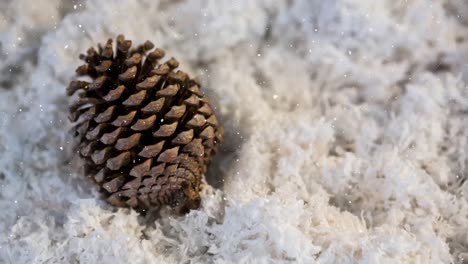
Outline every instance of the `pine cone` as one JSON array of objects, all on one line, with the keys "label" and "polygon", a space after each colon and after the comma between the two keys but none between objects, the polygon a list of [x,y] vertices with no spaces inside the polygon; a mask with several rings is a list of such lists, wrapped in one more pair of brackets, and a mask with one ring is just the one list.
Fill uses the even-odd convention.
[{"label": "pine cone", "polygon": [[92,46],[85,55],[79,57],[87,63],[76,69],[78,76],[89,76],[93,82],[77,80],[72,81],[67,89],[68,95],[73,95],[77,90],[80,98],[70,106],[70,120],[76,123],[73,130],[79,139],[78,147],[80,155],[86,162],[85,171],[100,187],[108,202],[118,207],[130,207],[141,210],[169,205],[183,212],[197,208],[200,203],[199,191],[202,174],[206,173],[210,157],[217,152],[217,147],[223,137],[223,130],[219,125],[208,100],[200,90],[200,84],[181,71],[175,71],[179,64],[173,57],[161,65],[158,61],[164,57],[164,51],[158,48],[152,51],[154,46],[149,40],[135,49],[131,49],[131,42],[119,34],[115,54],[112,45],[112,39],[108,40],[105,46],[98,45],[98,52]]}]

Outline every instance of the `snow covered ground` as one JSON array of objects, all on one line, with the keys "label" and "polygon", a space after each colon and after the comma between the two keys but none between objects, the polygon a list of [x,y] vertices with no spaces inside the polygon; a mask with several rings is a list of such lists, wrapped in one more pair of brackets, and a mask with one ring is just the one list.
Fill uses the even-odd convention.
[{"label": "snow covered ground", "polygon": [[[432,1],[423,0],[142,0],[70,1],[48,0],[2,0],[0,7],[0,263],[452,263],[468,263],[468,75],[468,2],[461,0]],[[103,202],[83,175],[80,161],[72,152],[73,140],[68,132],[66,87],[79,63],[78,55],[89,47],[121,33],[138,43],[149,39],[180,61],[182,70],[201,77],[205,90],[215,103],[226,131],[226,142],[212,164],[208,178],[211,185],[204,185],[202,208],[184,216],[142,217],[127,209],[114,210]]]}]

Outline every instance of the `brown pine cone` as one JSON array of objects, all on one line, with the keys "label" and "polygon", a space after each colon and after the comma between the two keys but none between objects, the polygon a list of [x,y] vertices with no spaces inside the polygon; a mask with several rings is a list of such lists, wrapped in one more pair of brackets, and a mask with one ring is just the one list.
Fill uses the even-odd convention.
[{"label": "brown pine cone", "polygon": [[89,76],[93,82],[78,80],[72,81],[67,89],[68,95],[73,95],[77,90],[80,98],[70,106],[70,120],[77,123],[74,127],[75,134],[79,139],[79,152],[86,162],[85,171],[99,186],[109,202],[113,205],[121,207],[130,207],[140,210],[168,205],[184,212],[198,207],[200,203],[199,191],[202,174],[206,173],[210,157],[217,152],[217,147],[223,137],[223,130],[219,125],[208,100],[200,90],[199,84],[182,71],[175,71],[179,64],[173,57],[161,65],[158,61],[164,57],[164,51],[157,48],[152,51],[154,45],[148,41],[134,49],[130,49],[132,42],[120,34],[117,38],[116,52],[112,46],[112,39],[108,40],[105,46],[98,45],[98,52],[92,46],[86,54],[79,57],[87,63],[76,69],[78,76]]}]

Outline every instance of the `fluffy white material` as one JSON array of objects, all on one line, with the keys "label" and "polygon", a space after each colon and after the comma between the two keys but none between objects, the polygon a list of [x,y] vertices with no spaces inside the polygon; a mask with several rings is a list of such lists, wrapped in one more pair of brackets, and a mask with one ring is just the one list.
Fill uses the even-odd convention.
[{"label": "fluffy white material", "polygon": [[[372,263],[465,263],[468,259],[468,43],[468,5],[466,1],[325,0],[235,0],[112,0],[100,1],[13,0],[0,2],[0,232],[0,263]],[[221,153],[213,162],[208,180],[215,185],[203,184],[203,207],[184,216],[142,217],[128,209],[114,210],[101,201],[83,174],[80,161],[73,152],[73,138],[68,134],[67,101],[64,91],[78,64],[78,55],[90,47],[122,32],[136,43],[149,39],[180,61],[183,70],[201,77],[205,90],[215,103],[227,133]]]}]

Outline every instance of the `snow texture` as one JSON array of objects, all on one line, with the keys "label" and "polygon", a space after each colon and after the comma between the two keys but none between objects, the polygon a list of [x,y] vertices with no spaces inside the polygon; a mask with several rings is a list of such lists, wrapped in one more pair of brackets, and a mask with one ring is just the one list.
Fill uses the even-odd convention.
[{"label": "snow texture", "polygon": [[[461,0],[432,1],[424,0],[153,0],[60,1],[56,0],[2,0],[0,4],[0,224],[0,263],[446,263],[468,263],[468,61],[468,2]],[[213,161],[203,191],[202,208],[180,217],[165,214],[143,217],[128,209],[114,209],[105,203],[83,174],[81,162],[73,151],[73,139],[68,131],[66,87],[79,63],[78,55],[94,45],[120,33],[137,43],[149,39],[180,61],[182,70],[201,78],[206,92],[214,102],[226,131],[226,140],[219,155]]]}]

